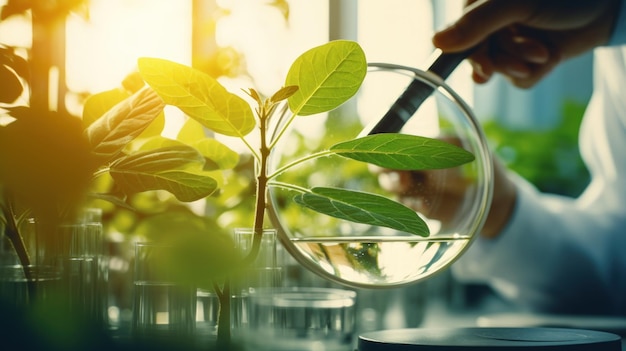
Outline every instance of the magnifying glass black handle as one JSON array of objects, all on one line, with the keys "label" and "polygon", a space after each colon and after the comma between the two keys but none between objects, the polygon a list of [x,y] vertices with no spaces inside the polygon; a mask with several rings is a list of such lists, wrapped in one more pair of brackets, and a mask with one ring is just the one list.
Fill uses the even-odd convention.
[{"label": "magnifying glass black handle", "polygon": [[[406,123],[417,110],[422,103],[433,93],[434,89],[433,87],[415,78],[409,85],[403,93],[394,103],[383,117],[376,122],[366,127],[361,133],[361,136],[382,133],[392,133],[399,132]],[[427,71],[435,74],[444,80],[449,76],[460,63],[470,55],[474,48],[462,52],[454,53],[442,53],[438,48],[435,57]]]}]

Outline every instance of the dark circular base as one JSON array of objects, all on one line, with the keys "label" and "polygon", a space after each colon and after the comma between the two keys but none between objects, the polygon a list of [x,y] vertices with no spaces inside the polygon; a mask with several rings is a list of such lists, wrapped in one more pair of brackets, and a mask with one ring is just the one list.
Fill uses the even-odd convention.
[{"label": "dark circular base", "polygon": [[358,351],[379,351],[456,350],[479,350],[500,351],[519,350],[523,348],[530,348],[534,350],[567,351],[587,350],[602,351],[621,351],[621,337],[611,333],[580,329],[558,328],[480,328],[433,329],[425,328],[388,330],[364,333],[358,339]]}]

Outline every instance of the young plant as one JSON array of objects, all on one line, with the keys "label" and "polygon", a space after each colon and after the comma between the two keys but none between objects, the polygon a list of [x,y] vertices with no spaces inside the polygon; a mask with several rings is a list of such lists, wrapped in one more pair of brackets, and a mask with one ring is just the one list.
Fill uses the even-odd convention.
[{"label": "young plant", "polygon": [[[255,233],[252,249],[244,264],[252,263],[260,245],[270,187],[283,187],[296,192],[294,202],[323,214],[354,222],[386,227],[422,236],[429,236],[428,227],[416,212],[401,204],[380,195],[341,188],[319,187],[308,189],[274,180],[277,176],[304,162],[330,155],[336,155],[390,169],[405,170],[417,170],[455,167],[473,160],[474,156],[463,149],[439,140],[403,134],[376,134],[342,142],[273,170],[269,168],[269,158],[272,151],[288,131],[291,123],[296,117],[315,115],[335,109],[357,93],[366,75],[367,63],[363,50],[356,42],[337,40],[311,49],[296,59],[288,72],[284,86],[267,99],[253,89],[245,91],[256,105],[253,111],[249,103],[241,97],[226,90],[219,82],[202,72],[181,64],[157,58],[140,58],[138,62],[139,72],[147,84],[169,105],[176,106],[188,116],[213,132],[240,139],[255,158],[256,197],[252,227]],[[271,130],[275,110],[286,101],[292,116],[284,123],[278,123],[278,130]],[[228,283],[222,289],[215,287],[222,304],[228,304]],[[218,332],[227,339],[228,323],[222,323],[228,316],[222,313]],[[247,138],[255,129],[259,134],[259,145],[256,149]]]},{"label": "young plant", "polygon": [[[175,106],[213,132],[240,138],[254,156],[256,163],[256,202],[253,227],[260,236],[263,225],[268,188],[272,186],[284,187],[299,192],[294,201],[304,206],[324,214],[356,222],[386,227],[428,237],[428,228],[416,212],[400,204],[378,195],[345,189],[320,187],[306,189],[283,183],[271,182],[276,176],[303,162],[333,154],[391,169],[402,170],[421,170],[453,167],[472,161],[474,156],[463,149],[442,141],[418,136],[392,133],[372,135],[336,144],[329,148],[295,161],[270,173],[268,159],[272,150],[287,131],[294,117],[319,114],[335,109],[356,94],[366,74],[367,65],[364,53],[357,43],[339,40],[311,49],[296,59],[286,77],[285,86],[268,98],[262,98],[255,89],[250,89],[246,92],[257,105],[254,112],[244,99],[228,91],[211,77],[190,67],[162,59],[144,58],[139,59],[139,70],[143,78],[167,104]],[[293,115],[271,139],[269,127],[274,110],[285,99]],[[256,150],[246,138],[257,127],[259,132],[260,146]]]}]

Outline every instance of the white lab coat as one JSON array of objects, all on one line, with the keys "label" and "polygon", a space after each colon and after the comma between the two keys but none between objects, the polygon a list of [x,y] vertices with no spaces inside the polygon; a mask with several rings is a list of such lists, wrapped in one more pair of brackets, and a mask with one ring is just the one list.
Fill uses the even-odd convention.
[{"label": "white lab coat", "polygon": [[455,276],[462,280],[486,282],[506,297],[531,309],[544,312],[610,314],[626,315],[626,47],[597,48],[594,56],[594,91],[584,116],[579,137],[581,154],[592,175],[591,183],[580,197],[575,199],[539,192],[526,181],[517,176],[518,198],[513,218],[498,238],[491,240],[478,238],[464,255],[452,267]]}]

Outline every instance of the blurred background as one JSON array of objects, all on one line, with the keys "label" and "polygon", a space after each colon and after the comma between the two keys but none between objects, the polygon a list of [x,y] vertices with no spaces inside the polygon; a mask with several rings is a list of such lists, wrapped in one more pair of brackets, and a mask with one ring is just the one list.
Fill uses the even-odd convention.
[{"label": "blurred background", "polygon": [[[449,23],[461,14],[463,1],[411,0],[364,1],[350,0],[59,0],[5,1],[0,22],[0,44],[36,64],[41,79],[30,87],[51,110],[65,110],[80,117],[83,103],[89,95],[118,87],[136,68],[137,58],[144,56],[158,57],[192,65],[217,78],[234,92],[243,87],[253,87],[261,93],[270,94],[280,87],[291,62],[306,49],[336,39],[358,40],[370,62],[385,62],[425,68],[433,49],[430,39],[434,31]],[[516,89],[498,77],[482,87],[471,83],[469,65],[463,63],[447,81],[474,110],[486,133],[491,147],[505,163],[544,191],[576,196],[587,185],[588,175],[580,160],[577,148],[578,126],[591,92],[591,55],[569,60],[531,91]],[[140,194],[132,200],[138,211],[116,208],[110,204],[93,204],[104,209],[104,221],[111,255],[110,272],[112,295],[109,316],[114,322],[129,318],[129,291],[124,291],[129,273],[133,238],[149,231],[150,225],[180,225],[180,221],[157,219],[157,213],[213,216],[221,226],[250,225],[240,204],[211,199],[215,203],[182,205],[166,194]],[[445,272],[435,279],[403,289],[359,291],[361,330],[417,326],[434,317],[428,315],[433,306],[460,311],[475,307],[498,309],[504,304],[485,287],[462,285]],[[294,262],[285,256],[288,284],[333,285],[297,269]],[[166,121],[164,135],[175,135],[185,118],[181,115]],[[244,197],[251,181],[244,178],[231,179],[230,186]],[[39,6],[39,16],[21,9]],[[16,103],[29,104],[27,91]],[[249,160],[242,156],[241,171]]]}]

